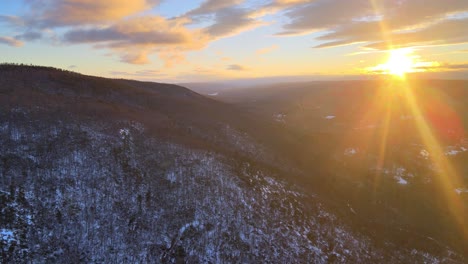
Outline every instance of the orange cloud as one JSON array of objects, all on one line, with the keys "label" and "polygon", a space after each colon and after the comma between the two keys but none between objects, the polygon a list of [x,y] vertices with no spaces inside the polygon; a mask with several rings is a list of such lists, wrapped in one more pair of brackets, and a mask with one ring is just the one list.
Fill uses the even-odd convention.
[{"label": "orange cloud", "polygon": [[468,63],[453,64],[447,63],[433,63],[433,64],[425,66],[423,66],[419,67],[423,70],[428,71],[464,71],[468,70]]},{"label": "orange cloud", "polygon": [[77,25],[90,24],[97,24],[105,22],[114,21],[131,15],[148,9],[158,4],[159,0],[134,0],[130,1],[124,0],[51,0],[47,1],[37,0],[30,0],[33,20],[39,20],[45,27],[52,26]]},{"label": "orange cloud", "polygon": [[[96,48],[105,48],[110,49],[120,57],[121,61],[134,64],[142,64],[149,63],[149,56],[156,53],[165,63],[167,67],[184,61],[184,52],[202,49],[210,42],[220,38],[238,34],[265,24],[253,16],[253,9],[239,7],[245,0],[206,0],[197,8],[178,18],[166,18],[155,15],[144,15],[143,11],[149,10],[160,2],[160,0],[49,0],[27,0],[31,12],[22,17],[0,16],[0,22],[8,23],[26,32],[17,36],[17,39],[30,41],[42,38],[44,31],[57,32],[56,28],[67,28],[66,33],[57,36],[57,40],[70,44],[91,44]],[[187,26],[195,19],[202,20],[208,17],[213,20],[211,24],[202,28],[195,28]],[[1,42],[10,45],[19,46],[21,42],[14,42],[12,38],[3,38]]]},{"label": "orange cloud", "polygon": [[184,26],[186,22],[186,18],[174,19],[169,20],[162,17],[152,16],[145,16],[120,21],[110,26],[102,28],[81,29],[71,30],[64,35],[64,40],[70,43],[90,43],[99,44],[95,47],[102,48],[109,48],[115,50],[121,57],[122,61],[134,64],[145,64],[149,62],[148,56],[153,53],[160,53],[160,58],[164,59],[167,66],[171,65],[174,60],[181,61],[181,52],[202,49],[208,42],[210,38],[199,29],[189,29]]}]

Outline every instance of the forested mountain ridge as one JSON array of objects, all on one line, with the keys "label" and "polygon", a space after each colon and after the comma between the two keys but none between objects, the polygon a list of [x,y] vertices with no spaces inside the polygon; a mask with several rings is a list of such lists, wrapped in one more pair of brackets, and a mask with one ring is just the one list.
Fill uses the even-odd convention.
[{"label": "forested mountain ridge", "polygon": [[283,167],[294,163],[281,159],[278,146],[261,136],[268,128],[255,127],[253,122],[236,108],[204,97],[180,86],[99,78],[49,68],[3,65],[0,69],[0,220],[1,263],[240,263],[284,263],[375,262],[402,263],[410,259],[414,262],[435,262],[452,263],[463,262],[463,257],[450,249],[435,245],[433,250],[375,240],[349,226],[346,220],[329,209],[320,197],[297,186],[288,178],[294,178],[295,170]]}]

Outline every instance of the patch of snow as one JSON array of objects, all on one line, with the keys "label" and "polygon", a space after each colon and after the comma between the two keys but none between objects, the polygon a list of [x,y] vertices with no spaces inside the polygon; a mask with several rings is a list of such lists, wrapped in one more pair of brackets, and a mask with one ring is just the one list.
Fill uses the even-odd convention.
[{"label": "patch of snow", "polygon": [[456,155],[460,152],[455,150],[454,150],[450,150],[446,152],[445,155],[452,156]]},{"label": "patch of snow", "polygon": [[460,153],[468,151],[468,149],[462,146],[458,147],[454,146],[448,146],[446,151],[445,154],[447,156],[454,156]]},{"label": "patch of snow", "polygon": [[5,243],[9,244],[16,240],[15,236],[13,231],[8,229],[0,229],[0,236],[1,240],[7,242]]},{"label": "patch of snow", "polygon": [[406,170],[406,169],[402,167],[397,167],[399,168],[396,168],[395,172],[397,177],[401,177],[405,174]]},{"label": "patch of snow", "polygon": [[455,192],[459,195],[461,195],[463,193],[468,193],[468,188],[459,188],[455,189]]},{"label": "patch of snow", "polygon": [[119,132],[121,136],[122,139],[124,139],[128,136],[130,135],[130,130],[127,128],[123,128],[125,129],[120,129]]},{"label": "patch of snow", "polygon": [[171,172],[166,175],[167,176],[167,180],[171,182],[171,183],[175,183],[177,180],[176,174],[173,172]]},{"label": "patch of snow", "polygon": [[413,178],[414,176],[415,175],[411,173],[406,170],[406,169],[407,168],[394,166],[392,169],[386,168],[376,168],[384,174],[387,175],[391,174],[394,179],[396,179],[398,184],[404,185],[408,184],[407,178]]},{"label": "patch of snow", "polygon": [[352,156],[358,153],[358,150],[354,148],[349,148],[344,151],[344,155],[348,156]]},{"label": "patch of snow", "polygon": [[348,202],[347,206],[348,204],[348,207],[352,213],[356,215],[357,214],[354,210],[350,205]]},{"label": "patch of snow", "polygon": [[144,129],[144,125],[138,122],[133,121],[129,123],[131,124],[130,125],[131,127],[139,132],[143,132],[145,128]]},{"label": "patch of snow", "polygon": [[325,119],[330,120],[334,119],[335,117],[336,119],[336,116],[330,115],[329,115],[325,117]]},{"label": "patch of snow", "polygon": [[397,176],[394,178],[398,180],[397,183],[400,184],[404,185],[408,184],[408,181],[399,176]]},{"label": "patch of snow", "polygon": [[209,93],[208,96],[218,96],[219,94],[219,92],[215,92],[213,93]]},{"label": "patch of snow", "polygon": [[423,149],[422,149],[419,154],[420,154],[421,157],[425,159],[428,159],[429,157],[429,152],[427,150]]},{"label": "patch of snow", "polygon": [[278,113],[280,114],[276,114],[275,116],[275,120],[278,122],[280,122],[284,123],[285,121],[286,114]]},{"label": "patch of snow", "polygon": [[34,224],[33,223],[32,218],[32,216],[28,214],[29,215],[26,215],[27,224],[30,225]]},{"label": "patch of snow", "polygon": [[195,220],[192,222],[188,223],[181,227],[179,231],[179,235],[182,235],[185,231],[185,230],[191,226],[195,228],[197,228],[199,225],[200,224],[199,221]]}]

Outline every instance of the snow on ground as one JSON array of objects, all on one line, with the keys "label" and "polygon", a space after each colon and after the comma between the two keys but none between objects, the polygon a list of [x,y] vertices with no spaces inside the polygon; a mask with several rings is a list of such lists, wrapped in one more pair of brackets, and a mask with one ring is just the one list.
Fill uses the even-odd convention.
[{"label": "snow on ground", "polygon": [[336,116],[330,115],[329,115],[324,118],[330,120],[331,120],[335,118],[336,118]]},{"label": "snow on ground", "polygon": [[347,205],[351,212],[356,215],[357,214],[355,210],[351,207],[349,203]]},{"label": "snow on ground", "polygon": [[213,92],[215,93],[210,93],[207,95],[212,96],[218,96],[219,94],[219,92]]},{"label": "snow on ground", "polygon": [[420,152],[420,156],[425,159],[428,159],[429,157],[430,156],[428,151],[424,149],[423,148]]},{"label": "snow on ground", "polygon": [[448,156],[454,156],[460,153],[468,151],[468,149],[462,146],[449,146],[446,148],[445,155]]},{"label": "snow on ground", "polygon": [[398,184],[407,185],[408,183],[408,181],[403,177],[413,177],[415,176],[411,173],[408,173],[406,169],[403,167],[397,167],[395,173],[396,174],[394,178],[396,179]]},{"label": "snow on ground", "polygon": [[119,130],[119,134],[120,134],[122,139],[125,139],[128,135],[129,137],[130,131],[128,128],[124,128]]},{"label": "snow on ground", "polygon": [[459,195],[461,195],[463,193],[468,193],[468,188],[459,188],[455,189],[455,192]]},{"label": "snow on ground", "polygon": [[[454,156],[464,152],[468,151],[468,148],[467,148],[463,146],[448,146],[445,148],[444,155],[449,156]],[[423,159],[427,159],[430,157],[430,153],[425,149],[421,149],[423,150],[420,150],[419,154]]]},{"label": "snow on ground", "polygon": [[352,148],[347,148],[346,150],[345,148],[344,155],[348,156],[352,156],[358,153],[359,151],[358,149]]},{"label": "snow on ground", "polygon": [[409,178],[413,178],[414,176],[415,175],[410,172],[408,172],[406,168],[397,166],[392,166],[394,167],[390,169],[388,168],[384,168],[380,169],[382,173],[386,175],[390,175],[396,180],[398,184],[405,185],[409,184],[408,180]]},{"label": "snow on ground", "polygon": [[8,229],[0,229],[0,236],[1,240],[7,242],[5,243],[9,244],[16,240],[15,236],[13,231]]},{"label": "snow on ground", "polygon": [[397,179],[397,183],[399,184],[406,185],[408,184],[408,181],[399,176],[396,176],[395,179]]},{"label": "snow on ground", "polygon": [[277,114],[274,116],[276,121],[278,122],[285,123],[285,120],[286,114],[280,113],[278,114]]}]

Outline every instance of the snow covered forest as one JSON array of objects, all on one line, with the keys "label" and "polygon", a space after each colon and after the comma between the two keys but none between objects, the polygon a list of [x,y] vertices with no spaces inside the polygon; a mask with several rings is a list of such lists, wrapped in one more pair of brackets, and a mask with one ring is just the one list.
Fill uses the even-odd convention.
[{"label": "snow covered forest", "polygon": [[[413,258],[414,263],[443,263],[448,260],[463,260],[461,256],[448,249],[434,254],[418,249],[385,242],[377,243],[365,234],[350,227],[342,216],[338,216],[325,205],[320,197],[286,180],[285,174],[295,172],[281,169],[268,162],[275,158],[261,155],[262,147],[250,137],[233,126],[220,122],[215,134],[194,122],[184,128],[185,133],[215,142],[223,141],[228,151],[198,145],[184,138],[175,140],[165,137],[165,133],[154,133],[154,124],[146,124],[144,118],[136,120],[124,115],[110,118],[105,115],[84,114],[78,110],[91,105],[87,100],[104,100],[93,95],[58,94],[57,90],[37,91],[42,97],[33,96],[38,103],[21,96],[30,83],[15,87],[3,79],[0,83],[1,112],[0,117],[0,262],[5,263],[334,263],[401,263]],[[63,85],[51,76],[41,79],[51,87]],[[129,108],[113,110],[118,113],[135,111]],[[356,214],[348,203],[349,214]],[[48,71],[36,73],[40,76],[47,75]],[[84,79],[82,86],[86,87],[88,80]]]}]

